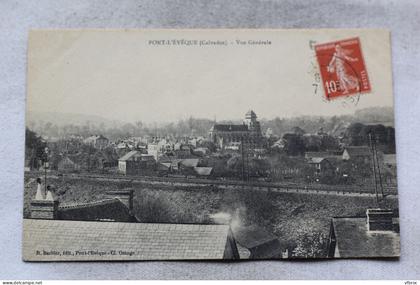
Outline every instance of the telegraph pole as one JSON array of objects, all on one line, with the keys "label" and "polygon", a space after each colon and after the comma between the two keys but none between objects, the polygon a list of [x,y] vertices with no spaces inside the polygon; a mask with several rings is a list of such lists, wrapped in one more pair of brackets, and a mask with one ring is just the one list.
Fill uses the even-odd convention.
[{"label": "telegraph pole", "polygon": [[48,155],[49,151],[48,147],[45,147],[44,151],[45,153],[44,171],[44,178],[45,176],[44,180],[45,184],[44,186],[45,196],[47,193],[47,169],[49,166],[48,159]]},{"label": "telegraph pole", "polygon": [[379,181],[380,191],[381,191],[382,199],[384,198],[384,191],[383,187],[382,178],[380,167],[379,160],[377,152],[376,142],[376,138],[374,135],[372,143],[373,147],[374,155],[376,162],[377,169]]},{"label": "telegraph pole", "polygon": [[241,135],[241,149],[242,167],[242,179],[244,182],[248,182],[250,178],[249,169],[249,159],[248,146],[246,146],[246,140]]},{"label": "telegraph pole", "polygon": [[383,186],[382,181],[381,174],[377,152],[376,145],[376,137],[370,132],[368,136],[369,136],[369,144],[371,152],[372,165],[373,173],[374,185],[375,189],[376,201],[379,208],[379,203],[380,203],[379,199],[378,186],[378,181],[379,179],[379,183],[380,191],[382,196],[382,200],[384,197]]},{"label": "telegraph pole", "polygon": [[241,137],[241,150],[242,166],[242,179],[245,184],[245,167],[244,150],[244,139],[242,135]]}]

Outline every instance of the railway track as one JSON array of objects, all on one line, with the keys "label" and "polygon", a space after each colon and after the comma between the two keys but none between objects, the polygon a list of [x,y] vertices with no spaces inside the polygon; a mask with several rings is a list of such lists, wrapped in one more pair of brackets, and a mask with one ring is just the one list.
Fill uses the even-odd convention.
[{"label": "railway track", "polygon": [[[293,193],[310,194],[331,195],[369,197],[375,197],[375,189],[372,187],[331,185],[319,185],[309,184],[309,185],[290,183],[256,182],[253,181],[246,183],[242,181],[228,180],[203,179],[183,177],[166,177],[144,176],[127,176],[112,174],[67,174],[49,173],[47,177],[58,179],[76,179],[81,178],[105,181],[120,182],[143,183],[154,185],[181,186],[216,186],[223,189],[248,189],[264,191],[270,191],[282,193]],[[397,190],[396,186],[389,186],[384,188],[384,192],[385,196],[393,197],[397,196]],[[27,174],[32,177],[39,176],[41,173],[32,172]]]}]

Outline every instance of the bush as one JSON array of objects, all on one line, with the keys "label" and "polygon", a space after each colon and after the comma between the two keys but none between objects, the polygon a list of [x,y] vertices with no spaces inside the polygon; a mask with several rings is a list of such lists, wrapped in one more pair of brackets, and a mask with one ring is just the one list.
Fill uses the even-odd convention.
[{"label": "bush", "polygon": [[317,231],[312,232],[301,232],[297,239],[296,246],[292,252],[292,257],[301,258],[322,258],[327,256],[327,234]]}]

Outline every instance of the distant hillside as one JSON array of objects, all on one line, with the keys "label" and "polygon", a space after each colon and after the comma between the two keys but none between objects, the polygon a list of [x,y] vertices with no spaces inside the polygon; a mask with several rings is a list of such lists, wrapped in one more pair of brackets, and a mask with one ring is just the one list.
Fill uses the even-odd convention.
[{"label": "distant hillside", "polygon": [[[27,116],[27,126],[32,130],[43,136],[52,137],[61,137],[70,134],[77,134],[85,136],[93,134],[102,134],[110,138],[116,139],[124,137],[149,135],[150,136],[165,136],[169,135],[178,136],[194,135],[199,136],[207,136],[210,129],[214,122],[214,120],[202,118],[194,118],[192,117],[174,122],[163,122],[152,124],[144,123],[140,121],[128,123],[109,119],[93,115],[74,114],[51,112],[29,112]],[[324,116],[301,116],[289,118],[283,118],[279,117],[268,120],[266,119],[261,119],[261,126],[264,134],[269,127],[273,134],[280,136],[290,131],[295,127],[299,127],[309,133],[313,133],[319,130],[335,135],[342,134],[351,123],[374,124],[382,124],[386,126],[394,126],[394,113],[392,107],[374,107],[356,111],[354,115]],[[216,123],[231,123],[242,124],[242,119],[227,121],[220,120]]]},{"label": "distant hillside", "polygon": [[359,110],[355,112],[355,120],[360,122],[361,123],[385,123],[388,125],[394,125],[394,112],[392,107],[369,107],[371,108],[366,108]]},{"label": "distant hillside", "polygon": [[394,112],[392,107],[373,107],[371,108],[366,108],[356,111],[354,115],[324,116],[301,116],[289,118],[282,118],[278,117],[271,120],[262,120],[261,123],[264,133],[268,127],[272,130],[274,134],[279,135],[289,132],[295,127],[297,126],[309,133],[315,132],[321,129],[325,132],[329,133],[333,135],[338,135],[344,131],[351,123],[374,124],[382,124],[386,126],[394,127]]},{"label": "distant hillside", "polygon": [[88,123],[94,125],[99,125],[103,124],[107,127],[116,127],[120,126],[125,123],[123,122],[109,119],[94,115],[90,115],[71,113],[45,112],[28,112],[26,119],[28,125],[30,126],[34,124],[45,123],[50,122],[59,127],[70,125],[75,125],[80,126],[84,125]]}]

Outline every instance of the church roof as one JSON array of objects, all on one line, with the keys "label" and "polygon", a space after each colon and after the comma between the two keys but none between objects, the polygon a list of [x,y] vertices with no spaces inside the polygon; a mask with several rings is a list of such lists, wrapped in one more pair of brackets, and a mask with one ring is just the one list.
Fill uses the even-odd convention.
[{"label": "church roof", "polygon": [[217,124],[213,126],[213,131],[233,132],[239,131],[241,132],[248,131],[248,127],[246,125],[242,124],[234,125],[236,124]]}]

